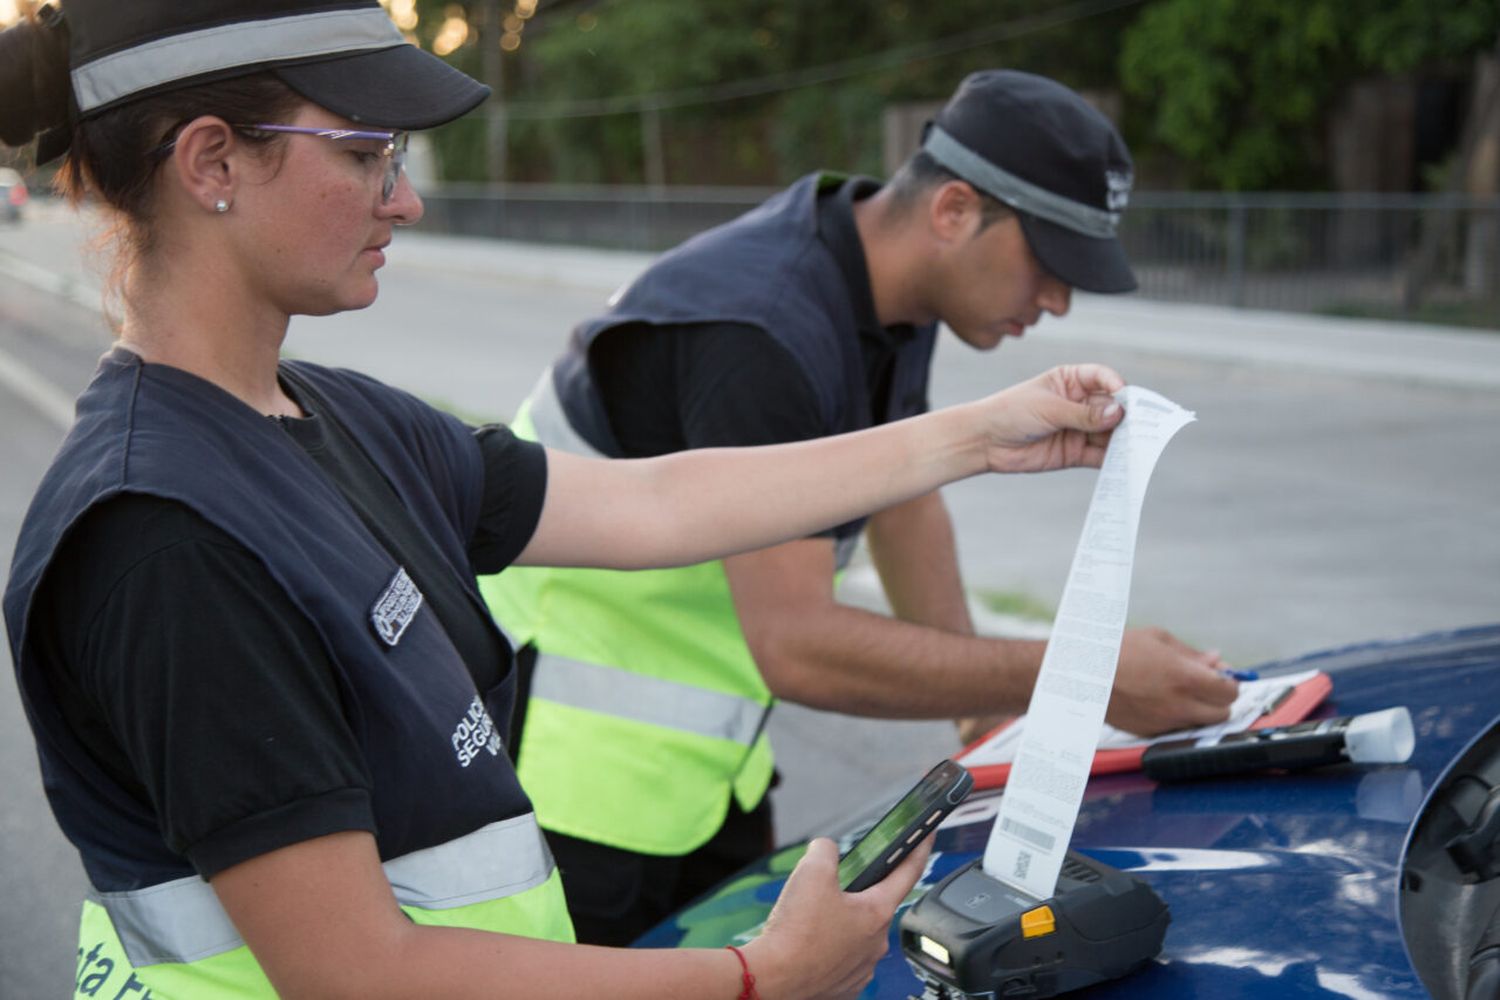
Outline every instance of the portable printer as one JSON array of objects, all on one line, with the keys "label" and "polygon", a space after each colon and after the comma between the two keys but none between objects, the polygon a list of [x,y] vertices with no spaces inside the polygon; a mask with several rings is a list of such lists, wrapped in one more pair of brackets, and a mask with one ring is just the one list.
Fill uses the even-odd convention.
[{"label": "portable printer", "polygon": [[1145,881],[1076,852],[1067,852],[1054,896],[1040,900],[985,873],[978,859],[944,878],[905,912],[900,921],[900,941],[905,958],[925,987],[920,1000],[999,1000],[1003,998],[1045,998],[1124,975],[1152,960],[1160,951],[1170,917],[1166,904]]}]

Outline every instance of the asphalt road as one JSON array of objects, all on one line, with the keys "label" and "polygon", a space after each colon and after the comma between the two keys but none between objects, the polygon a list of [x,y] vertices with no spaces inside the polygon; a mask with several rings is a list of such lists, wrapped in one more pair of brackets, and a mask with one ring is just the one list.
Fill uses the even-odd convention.
[{"label": "asphalt road", "polygon": [[[1199,421],[1178,434],[1156,470],[1141,522],[1131,608],[1133,621],[1160,623],[1245,665],[1325,646],[1500,620],[1500,337],[1084,299],[1066,322],[1050,321],[990,356],[978,356],[948,338],[939,351],[932,392],[935,406],[970,399],[1062,361],[1101,360],[1198,413]],[[288,353],[365,370],[477,419],[509,415],[576,321],[599,307],[608,291],[642,265],[638,256],[463,242],[403,233],[392,249],[379,304],[367,312],[293,323]],[[23,228],[0,227],[0,416],[6,428],[0,479],[0,554],[8,557],[25,506],[63,432],[68,399],[80,389],[108,340],[77,226],[44,210]],[[0,669],[0,899],[0,999],[62,996],[73,965],[77,904],[84,887],[74,854],[49,817],[10,670]],[[868,723],[782,705],[771,729],[786,780],[775,793],[783,838],[818,832],[954,748],[946,723]],[[949,488],[966,578],[975,589],[1024,592],[1046,604],[1059,597],[1092,487],[1093,473],[1080,471],[1042,476],[976,479]],[[854,574],[850,600],[876,601],[866,575]]]},{"label": "asphalt road", "polygon": [[[15,903],[0,909],[0,999],[24,1000],[67,996],[75,947],[78,905],[86,886],[75,852],[61,837],[43,797],[31,736],[17,696],[12,672],[7,666],[0,675],[0,784],[5,801],[0,813],[0,898]],[[58,396],[80,392],[105,339],[91,313],[0,274],[0,363],[23,358],[29,370],[56,382]],[[45,403],[23,398],[8,383],[0,385],[0,421],[6,429],[0,459],[0,549],[8,565],[16,533],[35,487],[63,436],[53,408],[50,416]]]}]

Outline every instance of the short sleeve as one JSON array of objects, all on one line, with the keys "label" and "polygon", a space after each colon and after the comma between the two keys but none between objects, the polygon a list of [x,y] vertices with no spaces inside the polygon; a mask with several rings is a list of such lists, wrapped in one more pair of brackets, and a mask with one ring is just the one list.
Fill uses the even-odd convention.
[{"label": "short sleeve", "polygon": [[497,573],[512,563],[529,542],[539,522],[546,492],[547,476],[546,451],[540,444],[518,438],[509,428],[501,425],[486,425],[476,430],[484,465],[484,488],[479,520],[468,550],[471,565],[478,575]]}]

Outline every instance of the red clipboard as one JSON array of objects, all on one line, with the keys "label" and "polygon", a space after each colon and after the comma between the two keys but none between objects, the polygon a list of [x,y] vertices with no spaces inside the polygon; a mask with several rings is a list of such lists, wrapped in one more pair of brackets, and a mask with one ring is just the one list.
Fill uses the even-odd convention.
[{"label": "red clipboard", "polygon": [[[1247,728],[1252,730],[1291,724],[1304,720],[1332,691],[1332,677],[1321,671],[1314,676],[1296,685]],[[1096,752],[1091,770],[1092,775],[1108,774],[1139,770],[1144,752],[1151,743],[1145,742],[1134,746],[1100,750]],[[975,790],[1003,787],[1008,779],[1012,765],[1008,763],[966,765],[972,776]],[[964,756],[1016,721],[1008,720],[967,745],[952,757],[962,765]]]}]

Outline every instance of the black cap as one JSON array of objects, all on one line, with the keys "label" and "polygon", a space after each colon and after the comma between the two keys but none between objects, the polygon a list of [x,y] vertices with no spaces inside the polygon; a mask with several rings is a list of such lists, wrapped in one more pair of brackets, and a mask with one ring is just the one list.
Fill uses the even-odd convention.
[{"label": "black cap", "polygon": [[1115,233],[1133,182],[1133,163],[1123,140],[1108,119],[1069,88],[1047,78],[1012,70],[991,70],[970,74],[925,131],[922,149],[938,163],[968,183],[1015,209],[1031,250],[1047,271],[1077,289],[1103,293],[1130,292],[1138,286]]},{"label": "black cap", "polygon": [[70,66],[77,113],[84,119],[141,96],[262,71],[272,72],[298,93],[332,112],[358,122],[395,129],[427,129],[461,116],[485,100],[490,89],[405,40],[378,2],[314,0],[67,0],[64,15],[71,33]]}]

